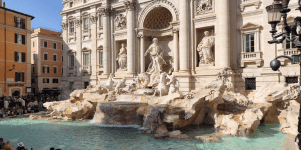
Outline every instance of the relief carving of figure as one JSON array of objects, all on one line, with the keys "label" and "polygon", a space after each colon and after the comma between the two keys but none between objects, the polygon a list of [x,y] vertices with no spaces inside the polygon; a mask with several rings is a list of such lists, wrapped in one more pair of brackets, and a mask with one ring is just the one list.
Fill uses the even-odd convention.
[{"label": "relief carving of figure", "polygon": [[200,65],[203,64],[214,64],[214,60],[213,51],[212,47],[214,46],[214,41],[215,37],[214,36],[210,36],[208,31],[206,31],[204,32],[205,36],[200,43],[197,48],[197,50],[199,53]]},{"label": "relief carving of figure", "polygon": [[115,22],[115,26],[116,30],[120,30],[125,28],[126,26],[126,18],[123,14],[119,13],[116,15]]},{"label": "relief carving of figure", "polygon": [[201,13],[212,10],[212,0],[201,0],[201,1],[197,7],[197,13]]},{"label": "relief carving of figure", "polygon": [[121,70],[125,70],[126,72],[127,68],[127,52],[126,48],[125,48],[123,43],[122,42],[120,51],[117,57],[118,65],[119,63],[119,69]]},{"label": "relief carving of figure", "polygon": [[158,40],[159,39],[155,38],[153,40],[154,43],[150,45],[150,46],[147,50],[145,54],[146,57],[149,53],[150,54],[151,60],[151,62],[148,68],[147,73],[150,74],[150,81],[149,86],[151,87],[155,85],[153,84],[157,84],[156,81],[159,77],[163,69],[163,65],[166,64],[165,60],[163,58],[163,53],[164,51],[161,45],[158,44]]}]

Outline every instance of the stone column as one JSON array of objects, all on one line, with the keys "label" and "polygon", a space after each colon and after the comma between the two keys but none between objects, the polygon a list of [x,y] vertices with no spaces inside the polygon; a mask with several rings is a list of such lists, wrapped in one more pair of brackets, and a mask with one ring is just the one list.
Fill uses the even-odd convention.
[{"label": "stone column", "polygon": [[130,0],[125,2],[124,3],[127,10],[127,70],[128,74],[135,74],[135,31],[134,18],[135,2],[132,1],[134,0]]},{"label": "stone column", "polygon": [[143,73],[145,72],[145,55],[144,57],[145,49],[145,43],[143,34],[142,34],[137,35],[140,37],[140,66],[141,64],[140,69],[141,67],[140,72]]},{"label": "stone column", "polygon": [[106,6],[102,8],[101,7],[100,12],[103,17],[103,64],[104,62],[103,71],[104,71],[102,75],[105,76],[109,76],[110,72],[110,39],[109,25],[110,19],[110,10],[108,6]]},{"label": "stone column", "polygon": [[226,67],[230,67],[230,22],[230,15],[229,4],[229,0],[217,0],[216,2],[217,8],[216,6],[217,22],[218,20],[217,27],[217,34],[218,40],[216,40],[216,50],[218,50],[218,52],[216,54],[216,62],[217,66],[221,68]]},{"label": "stone column", "polygon": [[[92,85],[97,85],[97,39],[96,41],[97,35],[97,17],[96,13],[94,13],[90,15],[91,30],[90,35],[91,33],[91,44],[92,42],[91,49],[91,62],[90,67],[91,65],[92,74],[90,80],[91,80],[90,83]],[[92,6],[91,9],[92,10],[95,12],[96,12],[96,7],[94,6]]]},{"label": "stone column", "polygon": [[[67,56],[68,47],[67,42],[68,44],[68,21],[66,19],[66,15],[63,15],[64,20],[63,21],[61,24],[61,25],[63,29],[63,60],[64,58],[63,63],[63,77],[61,79],[61,83],[62,85],[64,81],[67,81],[67,77],[68,67],[69,63],[68,65],[68,54]],[[41,68],[39,64],[38,66],[37,66],[39,69],[38,75],[42,75],[41,74],[40,68]],[[40,55],[38,55],[38,59],[40,59]],[[41,63],[39,62],[41,61],[37,60],[38,63]],[[37,43],[38,45],[39,47],[39,42]]]},{"label": "stone column", "polygon": [[179,30],[178,29],[174,29],[173,32],[173,47],[174,55],[173,59],[174,63],[174,72],[178,72],[179,70],[179,39],[178,34]]},{"label": "stone column", "polygon": [[180,36],[179,40],[180,44],[179,43],[180,50],[179,55],[180,53],[180,71],[183,72],[189,72],[189,62],[188,58],[189,56],[189,52],[190,52],[188,48],[189,48],[189,15],[188,8],[189,4],[188,0],[179,0],[179,10],[180,16],[179,14],[180,26],[180,33],[179,31]]},{"label": "stone column", "polygon": [[82,84],[81,75],[82,71],[80,70],[84,69],[82,67],[83,64],[82,59],[82,28],[82,24],[81,11],[79,10],[77,10],[76,13],[77,18],[75,20],[75,31],[76,47],[75,66],[77,67],[76,70],[77,70],[76,75],[79,82],[74,83],[74,87],[78,88],[82,88],[83,87]]}]

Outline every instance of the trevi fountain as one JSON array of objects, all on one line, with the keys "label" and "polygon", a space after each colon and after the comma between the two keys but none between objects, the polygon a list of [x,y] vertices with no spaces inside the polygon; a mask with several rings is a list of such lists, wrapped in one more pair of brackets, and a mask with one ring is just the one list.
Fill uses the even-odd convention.
[{"label": "trevi fountain", "polygon": [[[273,2],[273,0],[142,0],[89,0],[85,2],[78,0],[64,0],[62,15],[63,38],[65,42],[64,61],[64,73],[60,87],[62,101],[45,103],[47,114],[30,116],[31,121],[64,122],[71,127],[65,128],[59,125],[54,125],[52,131],[66,139],[71,139],[61,133],[75,135],[71,138],[81,141],[80,137],[92,139],[89,145],[93,145],[91,149],[267,149],[294,149],[287,146],[286,135],[297,136],[299,110],[300,88],[298,84],[299,66],[290,64],[287,59],[281,60],[281,70],[274,72],[269,66],[270,61],[279,55],[292,53],[296,51],[289,42],[279,46],[270,45],[266,42],[272,39],[269,32],[271,27],[267,22],[265,7]],[[88,18],[89,22],[88,31],[83,29],[83,18]],[[74,127],[76,123],[83,124],[84,128]],[[129,130],[132,126],[138,128],[134,132]],[[292,11],[292,15],[299,15],[298,11]],[[288,7],[294,8],[298,5],[294,3]],[[298,79],[293,84],[289,79]],[[80,142],[73,145],[81,146]],[[289,139],[292,144],[295,139]],[[292,21],[289,16],[288,23]],[[89,125],[84,124],[87,120]],[[93,128],[91,124],[97,127]]]}]

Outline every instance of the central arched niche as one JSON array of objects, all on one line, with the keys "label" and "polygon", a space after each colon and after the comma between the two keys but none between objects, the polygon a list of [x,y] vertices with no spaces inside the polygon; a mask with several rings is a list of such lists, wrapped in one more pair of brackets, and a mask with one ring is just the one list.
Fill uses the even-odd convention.
[{"label": "central arched niche", "polygon": [[143,26],[144,28],[153,29],[164,29],[170,27],[170,22],[174,21],[173,20],[171,12],[167,9],[163,7],[158,7],[156,8],[155,8],[148,13],[145,19]]},{"label": "central arched niche", "polygon": [[[144,29],[146,29],[147,34],[145,34],[146,38],[145,39],[145,45],[147,50],[152,43],[154,38],[157,38],[159,42],[159,46],[160,44],[164,50],[163,57],[166,62],[166,65],[163,65],[163,71],[164,71],[168,73],[172,66],[169,61],[173,58],[173,37],[169,34],[163,35],[162,33],[172,28],[170,22],[173,22],[173,18],[172,14],[169,9],[168,9],[164,7],[155,7],[146,15],[145,20],[143,24]],[[150,63],[151,63],[151,59],[149,56],[145,58],[146,62],[146,68],[148,68]]]}]

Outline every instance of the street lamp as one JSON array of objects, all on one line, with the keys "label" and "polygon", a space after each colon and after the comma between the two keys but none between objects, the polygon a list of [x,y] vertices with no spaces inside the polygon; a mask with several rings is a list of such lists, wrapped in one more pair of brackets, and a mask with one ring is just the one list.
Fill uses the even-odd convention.
[{"label": "street lamp", "polygon": [[[268,15],[268,23],[271,24],[272,30],[270,31],[272,35],[273,40],[272,41],[268,41],[269,45],[274,43],[279,44],[286,40],[295,44],[299,53],[299,55],[295,55],[289,56],[282,55],[277,57],[273,60],[271,61],[270,66],[272,70],[276,71],[280,68],[281,64],[278,58],[288,58],[292,63],[293,64],[299,64],[300,66],[300,76],[301,74],[301,21],[301,17],[296,17],[293,22],[292,25],[288,25],[287,22],[287,13],[291,11],[288,7],[290,0],[274,0],[273,4],[266,7],[266,8]],[[298,121],[298,134],[295,140],[297,142],[300,150],[301,146],[301,101],[300,103],[300,107]],[[284,32],[278,33],[277,32],[276,28],[277,24],[281,22],[281,17],[282,15],[284,26]],[[298,0],[298,3],[299,7],[295,10],[300,10],[301,12],[301,0]],[[299,79],[300,85],[301,88],[301,78]]]}]

